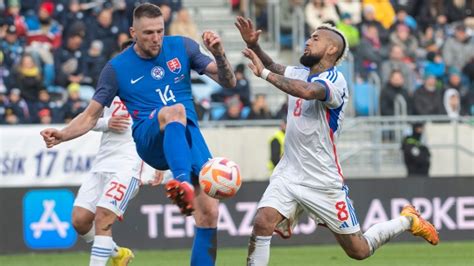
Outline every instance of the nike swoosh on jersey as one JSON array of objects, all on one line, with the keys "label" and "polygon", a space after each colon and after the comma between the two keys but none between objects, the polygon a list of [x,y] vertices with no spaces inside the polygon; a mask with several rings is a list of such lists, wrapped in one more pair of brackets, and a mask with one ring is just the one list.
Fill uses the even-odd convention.
[{"label": "nike swoosh on jersey", "polygon": [[136,83],[144,77],[145,76],[142,76],[138,78],[134,80],[135,79],[131,79],[130,83],[132,84],[132,85]]}]

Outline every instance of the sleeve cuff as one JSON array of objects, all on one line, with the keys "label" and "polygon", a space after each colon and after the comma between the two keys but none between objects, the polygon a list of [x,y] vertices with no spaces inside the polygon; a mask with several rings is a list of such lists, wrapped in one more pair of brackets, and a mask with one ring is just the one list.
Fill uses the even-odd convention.
[{"label": "sleeve cuff", "polygon": [[326,93],[324,100],[321,101],[326,102],[330,97],[330,91],[329,87],[325,81],[318,79],[316,80],[315,81],[321,84],[325,87]]}]

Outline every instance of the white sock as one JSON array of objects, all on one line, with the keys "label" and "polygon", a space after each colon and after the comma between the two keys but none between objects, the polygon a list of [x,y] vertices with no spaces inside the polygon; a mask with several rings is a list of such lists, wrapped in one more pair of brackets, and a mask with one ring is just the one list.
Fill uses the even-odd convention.
[{"label": "white sock", "polygon": [[114,242],[111,236],[96,235],[94,238],[94,242],[91,251],[90,262],[90,266],[106,266],[107,261],[112,252],[112,251],[114,247]]},{"label": "white sock", "polygon": [[264,266],[268,265],[270,254],[270,245],[272,236],[256,236],[252,235],[249,242],[247,262],[247,266]]},{"label": "white sock", "polygon": [[113,247],[111,255],[112,258],[114,258],[118,256],[119,247],[114,241],[113,243]]},{"label": "white sock", "polygon": [[85,234],[84,235],[80,235],[80,236],[86,243],[90,243],[94,241],[95,231],[95,223],[93,223],[91,229]]},{"label": "white sock", "polygon": [[402,216],[385,222],[378,223],[369,228],[364,234],[364,236],[369,244],[371,255],[375,252],[375,250],[381,246],[397,236],[401,233],[411,228],[411,222],[406,216]]}]

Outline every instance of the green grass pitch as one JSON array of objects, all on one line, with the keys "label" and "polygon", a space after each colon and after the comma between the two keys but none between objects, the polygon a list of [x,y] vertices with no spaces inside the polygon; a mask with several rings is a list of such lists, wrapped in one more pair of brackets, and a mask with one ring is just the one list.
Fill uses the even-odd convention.
[{"label": "green grass pitch", "polygon": [[[291,266],[321,265],[326,266],[349,266],[353,265],[374,266],[468,266],[474,265],[474,241],[469,242],[442,242],[437,246],[433,247],[426,243],[406,244],[389,244],[376,251],[375,255],[363,261],[356,261],[348,258],[339,246],[334,245],[326,246],[272,247],[270,265]],[[8,255],[0,256],[0,265],[5,266],[81,266],[88,265],[89,254],[82,252],[78,253],[33,254],[23,255]],[[159,250],[155,251],[135,251],[136,258],[129,266],[189,265],[190,250]],[[245,265],[246,249],[242,248],[223,248],[219,250],[217,262],[217,266],[226,266]]]}]

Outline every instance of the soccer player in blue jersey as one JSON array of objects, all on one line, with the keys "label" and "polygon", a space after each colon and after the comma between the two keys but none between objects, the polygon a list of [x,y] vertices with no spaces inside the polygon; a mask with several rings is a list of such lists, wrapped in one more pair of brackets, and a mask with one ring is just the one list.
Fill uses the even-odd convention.
[{"label": "soccer player in blue jersey", "polygon": [[101,73],[95,95],[84,112],[66,127],[59,131],[55,130],[43,131],[42,134],[48,147],[83,135],[93,127],[100,116],[104,106],[109,106],[115,96],[119,96],[126,106],[133,119],[133,136],[139,156],[147,163],[156,169],[172,171],[174,178],[166,184],[167,195],[178,205],[184,215],[195,215],[196,230],[191,259],[191,265],[215,265],[218,210],[218,201],[201,192],[198,186],[194,187],[201,167],[211,156],[209,150],[199,129],[191,91],[190,72],[191,68],[199,73],[208,75],[222,86],[230,88],[236,86],[236,79],[231,66],[226,58],[220,37],[212,31],[205,31],[202,36],[204,45],[214,55],[215,61],[200,52],[199,45],[193,40],[180,36],[164,36],[164,21],[160,8],[152,4],[145,3],[136,7],[133,14],[133,24],[129,31],[135,43],[108,62]]}]

